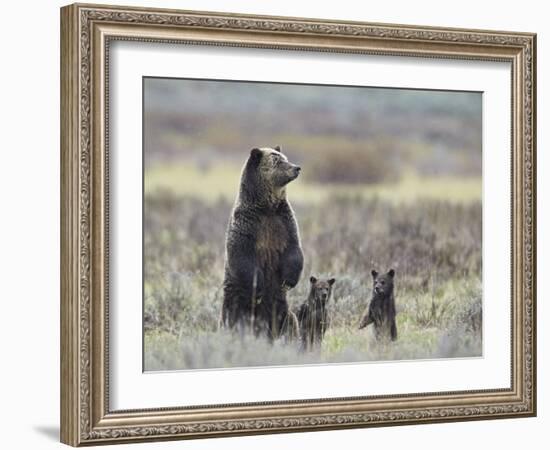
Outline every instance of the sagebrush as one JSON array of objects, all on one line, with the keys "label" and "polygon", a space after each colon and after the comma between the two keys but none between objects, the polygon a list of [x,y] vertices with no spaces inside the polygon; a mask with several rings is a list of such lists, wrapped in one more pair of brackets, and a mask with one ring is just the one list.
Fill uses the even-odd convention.
[{"label": "sagebrush", "polygon": [[[299,224],[305,262],[301,281],[288,295],[290,306],[295,310],[308,296],[310,274],[336,278],[329,307],[331,323],[319,351],[303,353],[298,345],[281,342],[269,343],[262,340],[218,330],[222,296],[225,229],[232,205],[223,197],[213,201],[162,191],[146,194],[144,221],[144,348],[146,370],[186,369],[340,362],[468,356],[482,356],[482,304],[481,255],[482,237],[481,202],[456,203],[438,200],[422,200],[411,203],[396,203],[381,199],[333,195],[320,202],[292,202]],[[376,341],[370,331],[358,330],[358,323],[371,295],[371,268],[396,270],[395,292],[399,338],[395,343],[383,344]]]}]

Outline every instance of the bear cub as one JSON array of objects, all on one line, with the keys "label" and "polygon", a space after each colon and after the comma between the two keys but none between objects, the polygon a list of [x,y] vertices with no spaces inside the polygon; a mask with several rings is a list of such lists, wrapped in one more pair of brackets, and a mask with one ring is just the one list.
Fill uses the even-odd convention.
[{"label": "bear cub", "polygon": [[364,328],[373,322],[374,325],[375,335],[378,340],[390,340],[395,341],[397,338],[396,315],[396,311],[394,295],[394,281],[395,271],[391,269],[385,274],[380,275],[376,270],[372,270],[373,284],[373,292],[371,301],[360,322],[359,329]]},{"label": "bear cub", "polygon": [[301,345],[301,350],[310,350],[321,345],[324,335],[329,324],[328,322],[327,305],[331,297],[332,289],[335,279],[319,280],[315,277],[311,275],[310,280],[311,287],[308,299],[301,306],[298,312],[297,316],[299,324]]}]

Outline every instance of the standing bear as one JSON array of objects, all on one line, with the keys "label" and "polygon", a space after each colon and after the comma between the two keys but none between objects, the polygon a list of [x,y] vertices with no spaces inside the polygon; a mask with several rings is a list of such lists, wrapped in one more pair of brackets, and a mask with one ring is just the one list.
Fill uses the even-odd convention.
[{"label": "standing bear", "polygon": [[305,303],[302,304],[298,312],[297,317],[299,323],[301,350],[312,350],[320,347],[326,331],[329,325],[328,309],[327,304],[331,297],[332,289],[335,279],[333,278],[320,280],[311,275],[310,280],[311,287],[309,295]]},{"label": "standing bear", "polygon": [[225,271],[223,287],[222,324],[225,328],[252,329],[256,335],[265,335],[271,340],[289,332],[286,328],[295,325],[295,317],[290,315],[286,296],[287,290],[295,287],[299,280],[303,266],[303,256],[298,229],[294,213],[286,197],[286,185],[298,177],[301,167],[289,162],[278,146],[274,148],[253,148],[242,170],[239,192],[234,205],[226,233]]},{"label": "standing bear", "polygon": [[395,271],[391,269],[385,274],[380,275],[376,270],[372,270],[371,274],[373,278],[373,291],[372,298],[359,324],[359,330],[373,323],[377,340],[390,340],[394,341],[397,339],[396,310],[394,294],[394,283]]}]

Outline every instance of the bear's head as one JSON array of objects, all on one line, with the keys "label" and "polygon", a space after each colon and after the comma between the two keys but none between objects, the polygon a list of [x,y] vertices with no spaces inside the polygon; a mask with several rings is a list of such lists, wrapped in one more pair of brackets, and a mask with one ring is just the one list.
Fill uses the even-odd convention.
[{"label": "bear's head", "polygon": [[247,201],[259,203],[276,200],[285,197],[285,186],[289,183],[297,178],[301,169],[299,166],[289,162],[287,157],[282,153],[280,146],[272,148],[267,147],[263,148],[255,148],[251,150],[249,157],[244,167],[241,182],[241,193]]},{"label": "bear's head", "polygon": [[376,270],[372,270],[371,274],[373,278],[373,291],[374,295],[379,296],[383,296],[385,297],[391,294],[393,290],[395,273],[394,269],[391,269],[385,274],[380,275]]},{"label": "bear's head", "polygon": [[311,287],[310,300],[315,302],[315,304],[320,304],[325,305],[329,300],[331,296],[332,288],[336,279],[332,278],[325,280],[318,279],[314,276],[311,276],[310,279]]},{"label": "bear's head", "polygon": [[264,182],[275,188],[280,188],[297,178],[300,172],[301,168],[298,166],[289,162],[287,158],[281,151],[280,145],[273,148],[255,148],[251,150],[250,158],[257,166],[260,176]]}]

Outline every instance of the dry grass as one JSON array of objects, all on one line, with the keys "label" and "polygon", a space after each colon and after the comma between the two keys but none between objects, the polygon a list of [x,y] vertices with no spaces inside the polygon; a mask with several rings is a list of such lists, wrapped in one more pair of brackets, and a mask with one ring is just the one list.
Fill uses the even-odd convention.
[{"label": "dry grass", "polygon": [[[196,197],[174,195],[167,191],[145,195],[145,293],[144,310],[145,332],[145,366],[147,370],[231,367],[373,360],[430,358],[481,355],[481,206],[479,202],[461,203],[427,200],[398,204],[374,197],[332,195],[318,202],[293,202],[299,222],[305,258],[302,280],[289,294],[289,302],[294,309],[307,297],[309,274],[337,278],[330,307],[332,323],[319,353],[301,354],[295,346],[278,343],[271,345],[264,341],[217,331],[222,294],[224,234],[231,207],[230,201],[222,197],[215,201],[205,201]],[[399,339],[394,345],[383,345],[376,342],[369,330],[357,331],[357,323],[370,297],[371,287],[370,270],[373,266],[382,270],[396,268],[396,296]]]}]

